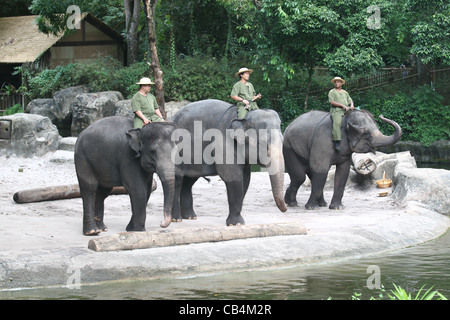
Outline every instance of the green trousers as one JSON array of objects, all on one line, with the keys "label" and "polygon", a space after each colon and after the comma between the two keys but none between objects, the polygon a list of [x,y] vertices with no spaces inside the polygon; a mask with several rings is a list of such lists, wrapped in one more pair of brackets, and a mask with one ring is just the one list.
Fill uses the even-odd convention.
[{"label": "green trousers", "polygon": [[243,104],[238,104],[237,111],[238,115],[238,119],[244,119],[248,112],[250,111],[259,109],[256,104],[257,103],[250,103],[250,105],[249,109],[245,109],[245,105],[242,103]]},{"label": "green trousers", "polygon": [[342,119],[345,115],[345,111],[341,108],[337,107],[332,107],[330,111],[330,115],[332,120],[333,127],[332,125],[332,140],[335,141],[339,141],[342,139],[341,134],[341,129]]}]

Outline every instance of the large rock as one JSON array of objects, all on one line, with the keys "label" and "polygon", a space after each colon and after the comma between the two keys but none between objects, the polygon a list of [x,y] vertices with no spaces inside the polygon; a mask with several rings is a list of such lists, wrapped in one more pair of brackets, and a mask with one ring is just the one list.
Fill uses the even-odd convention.
[{"label": "large rock", "polygon": [[21,113],[0,117],[0,154],[5,155],[13,155],[25,157],[41,156],[48,152],[54,151],[58,149],[60,137],[57,128],[48,117],[44,117],[40,115]]},{"label": "large rock", "polygon": [[166,117],[168,121],[171,121],[172,117],[176,114],[176,112],[182,108],[186,105],[190,103],[190,101],[186,100],[182,100],[184,101],[174,101],[166,102],[165,105]]},{"label": "large rock", "polygon": [[450,215],[450,171],[442,169],[419,168],[415,168],[405,163],[401,163],[396,166],[393,182],[395,188],[392,194],[393,199],[400,204],[405,204],[410,201],[418,202],[429,209],[446,215]]},{"label": "large rock", "polygon": [[70,129],[72,121],[73,105],[77,95],[79,94],[88,92],[88,86],[77,86],[75,87],[70,87],[56,92],[52,98],[46,99],[35,99],[30,102],[25,109],[27,113],[41,115],[49,118],[59,129]]},{"label": "large rock", "polygon": [[72,136],[77,136],[86,128],[97,120],[106,117],[115,115],[115,111],[117,102],[123,100],[123,97],[121,93],[117,91],[105,91],[107,92],[88,93],[78,94],[73,105],[73,115],[71,128]]},{"label": "large rock", "polygon": [[126,99],[128,100],[122,100],[117,102],[115,106],[114,115],[118,116],[122,116],[127,117],[132,119],[134,118],[134,114],[132,110],[131,103],[131,99]]},{"label": "large rock", "polygon": [[440,140],[426,146],[418,142],[408,141],[400,141],[391,146],[379,148],[381,149],[379,150],[387,153],[396,153],[405,151],[409,151],[414,158],[415,156],[416,162],[435,163],[441,163],[450,162],[450,141],[446,140]]}]

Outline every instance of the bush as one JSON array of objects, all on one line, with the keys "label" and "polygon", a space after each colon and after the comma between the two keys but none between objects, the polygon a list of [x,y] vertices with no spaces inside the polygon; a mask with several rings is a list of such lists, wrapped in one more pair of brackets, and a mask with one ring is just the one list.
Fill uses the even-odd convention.
[{"label": "bush", "polygon": [[2,112],[0,112],[0,116],[4,116],[11,115],[18,113],[23,113],[24,111],[21,105],[20,104],[16,104],[8,108]]},{"label": "bush", "polygon": [[[428,145],[437,140],[446,139],[450,139],[450,132],[448,126],[450,119],[450,112],[448,106],[442,105],[443,97],[437,93],[429,85],[425,85],[420,87],[403,87],[394,94],[390,94],[385,92],[380,89],[376,89],[360,93],[354,97],[354,101],[361,107],[370,111],[377,118],[381,113],[387,118],[394,120],[402,127],[403,134],[402,141],[410,140],[419,142]],[[393,133],[393,128],[389,125],[379,121],[381,131],[385,134],[389,135]]]}]

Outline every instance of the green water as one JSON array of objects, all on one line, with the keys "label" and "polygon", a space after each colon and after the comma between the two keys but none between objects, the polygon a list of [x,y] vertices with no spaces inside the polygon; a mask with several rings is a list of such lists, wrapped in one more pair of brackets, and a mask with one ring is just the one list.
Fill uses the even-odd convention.
[{"label": "green water", "polygon": [[[317,300],[324,299],[349,300],[354,293],[361,294],[360,299],[378,298],[382,290],[375,288],[371,289],[367,287],[368,279],[373,273],[368,271],[369,266],[376,266],[379,270],[379,281],[389,293],[394,283],[412,293],[417,293],[422,286],[428,288],[432,287],[450,299],[450,235],[448,231],[443,237],[424,244],[381,255],[343,261],[300,266],[295,266],[266,270],[227,273],[184,278],[140,281],[126,281],[95,285],[82,285],[79,289],[57,288],[45,288],[10,291],[0,291],[0,299],[152,299],[170,299],[209,300],[220,299],[259,300],[312,299]],[[377,286],[377,281],[369,281],[370,286]]]}]

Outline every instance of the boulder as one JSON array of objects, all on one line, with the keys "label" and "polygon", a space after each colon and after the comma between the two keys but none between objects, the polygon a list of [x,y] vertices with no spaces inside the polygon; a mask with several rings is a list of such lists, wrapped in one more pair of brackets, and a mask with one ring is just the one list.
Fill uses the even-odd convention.
[{"label": "boulder", "polygon": [[73,106],[75,101],[78,94],[87,93],[89,92],[88,86],[83,85],[82,86],[78,86],[66,88],[56,92],[53,97],[55,103],[57,114],[56,112],[57,122],[54,122],[58,127],[70,129],[72,121],[73,110]]},{"label": "boulder", "polygon": [[186,100],[182,100],[184,101],[174,101],[166,102],[165,105],[166,117],[168,121],[171,121],[171,119],[175,114],[175,113],[186,105],[190,103],[190,101]]},{"label": "boulder", "polygon": [[122,100],[117,102],[115,106],[114,115],[128,117],[132,119],[134,118],[134,114],[131,107],[131,99],[126,99],[128,100]]},{"label": "boulder", "polygon": [[391,180],[394,175],[395,169],[398,164],[402,163],[412,168],[417,168],[416,160],[408,150],[404,152],[400,152],[391,154],[386,154],[381,152],[377,152],[375,156],[375,160],[377,164],[376,168],[371,174],[372,179],[375,180],[383,179],[384,171],[386,174],[386,178]]},{"label": "boulder", "polygon": [[73,105],[73,113],[71,129],[72,136],[77,136],[92,123],[102,118],[115,115],[116,106],[117,102],[123,100],[123,97],[121,93],[117,91],[107,91],[103,92],[78,94]]},{"label": "boulder", "polygon": [[395,169],[395,173],[393,177],[394,190],[391,197],[400,204],[405,204],[409,201],[414,201],[429,209],[446,215],[450,215],[450,171],[442,169],[420,168],[415,168],[406,163],[399,163]]},{"label": "boulder", "polygon": [[12,155],[29,158],[35,156],[40,156],[58,149],[60,137],[57,127],[53,124],[49,118],[39,115],[23,113],[18,113],[13,115],[0,117],[0,132],[2,132],[0,139],[0,154],[9,156]]},{"label": "boulder", "polygon": [[56,92],[52,98],[46,99],[35,99],[30,102],[25,109],[27,113],[41,115],[50,119],[58,128],[65,129],[70,129],[72,121],[73,105],[77,95],[81,93],[88,93],[88,86],[77,86],[75,87],[70,87]]},{"label": "boulder", "polygon": [[416,162],[435,163],[446,163],[450,162],[450,141],[446,140],[440,140],[429,144],[431,145],[426,146],[418,142],[408,141],[400,141],[391,146],[385,147],[380,148],[380,151],[388,153],[397,153],[405,151],[409,151],[414,158],[415,156]]}]

